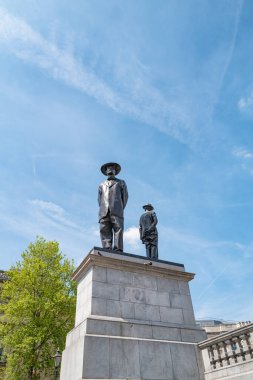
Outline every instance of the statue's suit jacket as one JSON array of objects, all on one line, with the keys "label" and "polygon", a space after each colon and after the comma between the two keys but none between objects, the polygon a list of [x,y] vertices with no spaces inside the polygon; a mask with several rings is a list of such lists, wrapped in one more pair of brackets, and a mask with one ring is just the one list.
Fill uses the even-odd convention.
[{"label": "statue's suit jacket", "polygon": [[[156,226],[158,222],[158,220],[154,211],[147,211],[141,215],[139,225],[141,226],[139,227],[140,233],[140,239],[142,240],[146,240],[144,239],[148,238],[152,239],[157,237],[158,235],[157,229]],[[150,229],[151,227],[151,231]]]},{"label": "statue's suit jacket", "polygon": [[119,217],[123,218],[124,214],[124,209],[127,203],[128,198],[128,194],[127,187],[125,181],[116,178],[113,180],[107,180],[100,184],[98,191],[99,215],[99,220],[103,218],[107,215],[108,211],[110,211],[110,214]]}]

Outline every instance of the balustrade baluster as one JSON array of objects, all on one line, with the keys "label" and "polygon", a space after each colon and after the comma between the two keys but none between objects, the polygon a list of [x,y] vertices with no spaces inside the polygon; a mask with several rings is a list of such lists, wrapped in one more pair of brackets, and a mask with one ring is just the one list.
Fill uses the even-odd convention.
[{"label": "balustrade baluster", "polygon": [[240,361],[244,361],[246,360],[244,347],[243,346],[243,336],[238,336],[237,339],[238,344],[240,351],[240,356],[242,360]]},{"label": "balustrade baluster", "polygon": [[216,359],[215,361],[213,346],[210,346],[209,348],[210,358],[210,360],[211,358],[210,363],[213,369],[216,369]]},{"label": "balustrade baluster", "polygon": [[247,345],[247,351],[249,352],[247,352],[251,359],[253,358],[253,352],[250,339],[250,335],[249,333],[245,333],[244,336],[245,336],[245,340]]},{"label": "balustrade baluster", "polygon": [[237,356],[235,351],[236,351],[235,343],[233,339],[234,338],[230,339],[229,338],[232,353],[231,357],[236,365],[237,361],[238,363],[237,359]]},{"label": "balustrade baluster", "polygon": [[218,356],[218,362],[220,367],[223,367],[223,364],[221,354],[221,350],[220,345],[218,342],[216,345],[216,348]]},{"label": "balustrade baluster", "polygon": [[227,341],[223,341],[222,343],[223,345],[225,358],[226,360],[226,364],[229,365],[230,365],[230,361],[227,348]]}]

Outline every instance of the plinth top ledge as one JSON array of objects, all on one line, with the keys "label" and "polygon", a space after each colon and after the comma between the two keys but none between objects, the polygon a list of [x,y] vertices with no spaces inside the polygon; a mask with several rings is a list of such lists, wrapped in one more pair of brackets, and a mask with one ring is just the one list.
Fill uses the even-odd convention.
[{"label": "plinth top ledge", "polygon": [[185,281],[189,281],[194,278],[194,273],[185,272],[184,264],[182,264],[161,260],[150,259],[146,257],[127,253],[114,251],[98,247],[94,247],[88,254],[74,272],[71,279],[78,281],[92,266],[98,266],[114,268],[122,271],[147,272],[154,274],[177,278],[179,277]]}]

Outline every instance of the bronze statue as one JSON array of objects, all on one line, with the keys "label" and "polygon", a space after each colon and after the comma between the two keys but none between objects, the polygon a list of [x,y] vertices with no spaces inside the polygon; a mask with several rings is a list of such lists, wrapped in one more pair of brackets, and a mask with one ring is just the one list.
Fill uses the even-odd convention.
[{"label": "bronze statue", "polygon": [[[107,180],[101,183],[98,190],[99,215],[100,231],[100,236],[103,248],[112,249],[121,252],[123,251],[123,241],[124,219],[124,209],[127,203],[128,195],[127,187],[125,181],[124,181],[114,177],[120,172],[121,168],[119,164],[111,162],[102,165],[101,170],[104,175],[108,176]],[[114,245],[113,242],[113,236],[114,238]]]},{"label": "bronze statue", "polygon": [[143,206],[145,213],[141,215],[139,224],[140,238],[141,239],[143,244],[145,244],[146,248],[146,254],[148,258],[153,259],[158,259],[158,232],[156,226],[158,222],[153,206],[151,204],[147,204]]}]

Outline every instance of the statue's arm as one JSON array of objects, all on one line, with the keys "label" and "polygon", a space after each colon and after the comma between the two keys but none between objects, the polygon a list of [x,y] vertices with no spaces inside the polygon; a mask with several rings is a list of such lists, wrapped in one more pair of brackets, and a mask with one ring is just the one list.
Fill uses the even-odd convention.
[{"label": "statue's arm", "polygon": [[153,217],[154,222],[153,220],[154,226],[156,226],[157,225],[158,221],[157,217],[155,212],[154,211],[152,215]]},{"label": "statue's arm", "polygon": [[99,186],[98,191],[98,201],[99,207],[101,202],[102,191],[101,186]]},{"label": "statue's arm", "polygon": [[149,228],[150,231],[154,230],[158,222],[158,220],[155,212],[152,212],[152,218],[153,220]]},{"label": "statue's arm", "polygon": [[122,195],[123,207],[125,208],[126,205],[128,200],[128,192],[127,187],[125,181],[122,181]]},{"label": "statue's arm", "polygon": [[142,218],[140,218],[139,225],[139,229],[140,239],[142,242],[143,243],[144,243],[145,235],[145,231],[143,227]]}]

